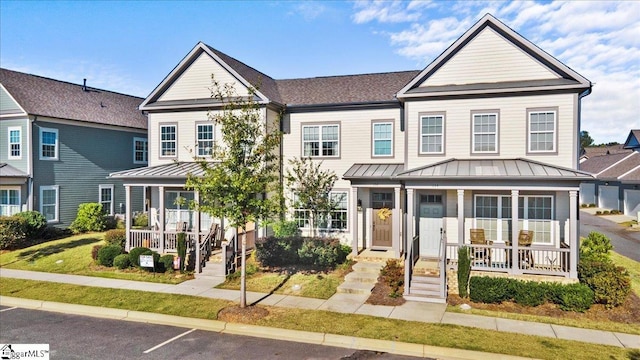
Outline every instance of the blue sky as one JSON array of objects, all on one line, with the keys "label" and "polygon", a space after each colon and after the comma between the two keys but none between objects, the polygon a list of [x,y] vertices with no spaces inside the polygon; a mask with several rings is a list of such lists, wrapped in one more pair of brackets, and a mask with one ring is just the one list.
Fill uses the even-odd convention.
[{"label": "blue sky", "polygon": [[145,97],[200,40],[277,79],[422,69],[486,13],[491,13],[513,29],[593,82],[593,93],[584,100],[582,129],[588,131],[597,143],[624,142],[629,129],[640,129],[640,2],[588,1],[553,2],[531,1],[504,2],[486,1],[265,1],[243,2],[203,1],[71,1],[0,1],[0,66],[7,68],[76,83],[86,78],[90,86]]}]

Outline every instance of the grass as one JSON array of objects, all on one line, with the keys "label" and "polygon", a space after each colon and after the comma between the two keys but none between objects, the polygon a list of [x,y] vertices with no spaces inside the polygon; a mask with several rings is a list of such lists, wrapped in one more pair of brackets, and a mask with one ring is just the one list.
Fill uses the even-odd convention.
[{"label": "grass", "polygon": [[39,244],[24,249],[7,252],[0,254],[0,267],[13,269],[90,276],[121,279],[175,284],[188,280],[190,276],[170,273],[155,274],[144,270],[133,269],[121,270],[96,265],[91,256],[92,248],[96,245],[103,245],[104,232],[76,235],[62,239]]},{"label": "grass", "polygon": [[[574,360],[599,359],[626,359],[631,355],[630,351],[617,347],[479,329],[459,326],[405,321],[363,315],[345,314],[324,311],[266,307],[270,313],[267,317],[250,323],[272,327],[396,341],[470,350],[514,355],[544,359],[554,359],[570,357]],[[130,290],[91,288],[84,286],[17,279],[3,278],[0,295],[42,300],[108,307],[208,319],[217,319],[218,312],[226,306],[236,305],[227,301],[181,295],[152,293]]]}]

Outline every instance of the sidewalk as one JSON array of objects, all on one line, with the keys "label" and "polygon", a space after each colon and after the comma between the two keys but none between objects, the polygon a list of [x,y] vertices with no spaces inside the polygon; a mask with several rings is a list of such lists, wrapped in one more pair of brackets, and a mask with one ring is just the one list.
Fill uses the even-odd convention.
[{"label": "sidewalk", "polygon": [[[433,323],[449,324],[500,331],[601,344],[629,348],[640,348],[640,336],[615,332],[585,329],[556,325],[489,317],[476,315],[445,312],[447,305],[408,301],[401,306],[381,306],[365,304],[368,295],[342,294],[335,294],[329,300],[316,299],[285,295],[247,292],[247,303],[252,304],[257,303],[271,306],[320,310],[366,315],[411,321],[419,321]],[[199,276],[195,279],[174,285],[74,275],[48,273],[0,268],[0,277],[46,281],[107,288],[130,289],[142,291],[189,295],[235,301],[239,301],[240,291],[212,288],[224,280],[222,277]]]}]

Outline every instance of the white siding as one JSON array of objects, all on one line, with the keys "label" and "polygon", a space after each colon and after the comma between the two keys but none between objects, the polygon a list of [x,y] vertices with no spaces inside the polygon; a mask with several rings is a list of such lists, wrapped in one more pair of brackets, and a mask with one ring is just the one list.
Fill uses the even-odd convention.
[{"label": "white siding", "polygon": [[507,81],[538,80],[560,78],[554,73],[490,28],[488,26],[423,83],[419,86],[457,85],[479,83],[491,83]]},{"label": "white siding", "polygon": [[[573,94],[550,95],[506,97],[487,99],[468,99],[408,102],[406,106],[407,112],[407,145],[408,149],[407,162],[409,169],[453,158],[463,159],[474,158],[507,158],[511,159],[521,157],[554,165],[573,168],[576,159],[575,140],[579,132],[575,127],[573,110],[575,98]],[[557,154],[527,154],[527,108],[557,108]],[[499,154],[471,155],[471,112],[486,109],[499,110]],[[419,156],[420,136],[419,113],[435,113],[445,113],[445,128],[444,155],[435,155]]]},{"label": "white siding", "polygon": [[235,88],[239,95],[248,95],[248,90],[220,64],[207,54],[203,52],[174,82],[159,98],[158,101],[182,100],[195,99],[211,98],[212,74],[215,78],[220,84],[234,84]]}]

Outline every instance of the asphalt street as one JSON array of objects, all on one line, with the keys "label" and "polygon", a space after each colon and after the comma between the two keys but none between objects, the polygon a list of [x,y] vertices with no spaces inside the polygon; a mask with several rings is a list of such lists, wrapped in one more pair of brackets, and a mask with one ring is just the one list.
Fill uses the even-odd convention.
[{"label": "asphalt street", "polygon": [[17,308],[0,307],[0,344],[49,344],[50,359],[88,359],[103,360],[126,359],[183,359],[187,360],[218,359],[311,359],[408,360],[417,358],[367,351],[358,351],[350,349],[226,334],[161,325],[89,317]]},{"label": "asphalt street", "polygon": [[601,217],[589,214],[582,211],[580,213],[580,236],[585,237],[592,231],[600,232],[610,238],[615,251],[620,254],[640,262],[640,231],[631,231],[626,229],[620,225]]}]

